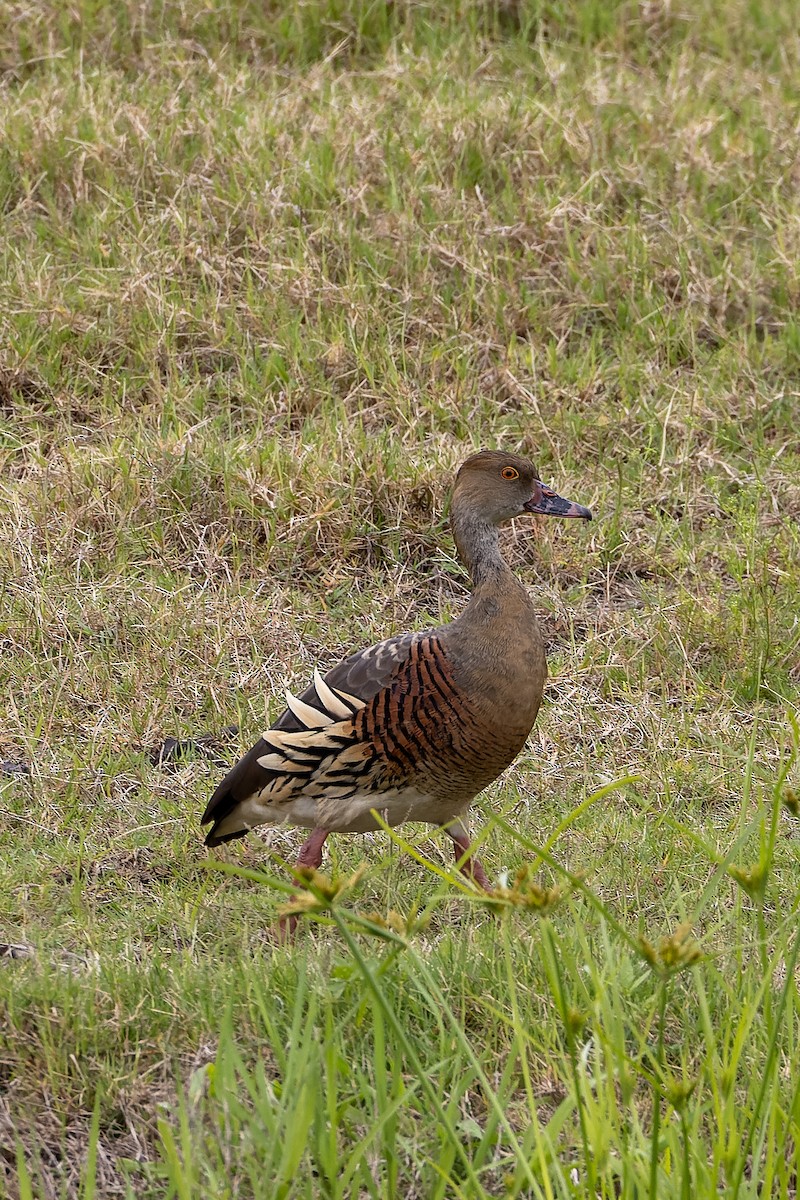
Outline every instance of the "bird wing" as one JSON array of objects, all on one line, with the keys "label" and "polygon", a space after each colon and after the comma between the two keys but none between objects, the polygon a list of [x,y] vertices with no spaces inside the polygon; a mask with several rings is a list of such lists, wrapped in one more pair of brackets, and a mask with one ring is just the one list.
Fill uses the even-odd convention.
[{"label": "bird wing", "polygon": [[310,747],[301,745],[317,730],[316,740],[330,741],[338,732],[328,727],[351,721],[355,713],[387,686],[408,658],[414,645],[427,634],[423,633],[406,633],[385,640],[351,655],[333,668],[322,678],[316,670],[314,681],[298,698],[287,694],[287,707],[263,737],[245,754],[220,783],[212,795],[202,818],[202,824],[214,823],[206,838],[206,845],[214,845],[246,835],[248,828],[226,831],[221,828],[237,807],[285,775],[305,773],[309,766]]},{"label": "bird wing", "polygon": [[[363,702],[367,702],[388,684],[400,665],[407,660],[413,644],[423,637],[425,633],[405,633],[382,641],[365,649],[354,653],[331,669],[325,676],[323,682],[329,688],[345,692]],[[287,706],[271,728],[278,729],[303,729],[291,707]],[[298,697],[301,701],[324,711],[325,707],[318,693],[316,680]]]}]

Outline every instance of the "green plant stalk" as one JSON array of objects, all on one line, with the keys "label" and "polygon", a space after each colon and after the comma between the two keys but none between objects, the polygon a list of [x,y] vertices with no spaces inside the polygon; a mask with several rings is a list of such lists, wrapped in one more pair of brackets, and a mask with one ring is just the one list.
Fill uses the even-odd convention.
[{"label": "green plant stalk", "polygon": [[97,1176],[97,1160],[99,1136],[100,1110],[100,1093],[99,1088],[95,1095],[95,1099],[90,1127],[81,1200],[93,1200],[96,1194]]},{"label": "green plant stalk", "polygon": [[17,1181],[19,1192],[19,1200],[34,1200],[31,1177],[27,1167],[24,1150],[21,1142],[17,1141],[15,1151],[17,1177]]},{"label": "green plant stalk", "polygon": [[[468,1058],[491,1106],[494,1110],[519,1160],[525,1167],[529,1185],[539,1194],[538,1186],[528,1167],[520,1144],[461,1026],[432,977],[425,963],[417,955],[413,954],[416,969],[425,982],[439,1008]],[[416,1053],[406,1037],[396,1016],[387,1002],[345,922],[335,907],[331,913],[370,989],[380,1003],[389,1022],[397,1034],[415,1070],[419,1072],[420,1082],[428,1097],[438,1109],[440,1100],[423,1070]],[[447,1135],[458,1148],[458,1153],[472,1177],[474,1173],[461,1144],[450,1129]]]},{"label": "green plant stalk", "polygon": [[567,1041],[567,1045],[580,1128],[584,1159],[584,1165],[587,1176],[587,1188],[590,1195],[596,1194],[597,1186],[593,1150],[590,1144],[586,1122],[585,1104],[576,1048],[574,1032],[569,1015],[569,1006],[551,924],[546,920],[545,931],[558,992],[558,1000]]},{"label": "green plant stalk", "polygon": [[[782,791],[787,777],[795,760],[794,752],[783,763],[773,790],[770,822],[767,835],[762,814],[760,825],[760,843],[759,868],[763,873],[763,884],[758,894],[756,906],[758,933],[758,953],[763,977],[767,974],[769,969],[768,935],[765,917],[765,907],[767,888],[774,865],[774,855],[782,803]],[[771,1033],[772,1019],[772,989],[768,986],[764,993],[764,1014],[767,1027]]]},{"label": "green plant stalk", "polygon": [[[439,1111],[441,1102],[399,1020],[384,995],[348,927],[335,907],[331,914],[338,929],[345,941],[369,989],[399,1041],[413,1068],[434,1113]],[[444,1131],[472,1182],[477,1185],[478,1181],[471,1164],[462,1144],[450,1126],[442,1123]]]},{"label": "green plant stalk", "polygon": [[509,917],[505,916],[501,921],[502,940],[507,983],[512,1012],[513,1027],[515,1032],[515,1040],[525,1087],[527,1102],[533,1125],[537,1154],[544,1183],[547,1200],[552,1200],[553,1195],[541,1134],[539,1119],[530,1074],[527,1051],[519,1005],[515,975],[512,966],[509,936]]},{"label": "green plant stalk", "polygon": [[767,1056],[763,1071],[750,1126],[739,1156],[732,1192],[732,1200],[737,1200],[744,1170],[752,1145],[756,1125],[766,1094],[768,1084],[777,1052],[777,1036],[786,1006],[790,987],[794,987],[794,971],[800,949],[800,929],[795,936],[792,952],[789,960],[786,964],[786,976],[773,1026],[771,1030]]},{"label": "green plant stalk", "polygon": [[686,1118],[685,1108],[682,1108],[680,1113],[682,1148],[683,1168],[681,1184],[681,1200],[692,1200],[691,1171],[691,1163],[689,1149],[689,1131]]},{"label": "green plant stalk", "polygon": [[650,1173],[650,1200],[658,1200],[658,1176],[659,1154],[658,1149],[660,1134],[661,1108],[661,1076],[664,1065],[664,1042],[665,1018],[667,1005],[668,977],[661,976],[659,984],[658,1042],[657,1051],[657,1059],[658,1067],[653,1084],[653,1114],[651,1138]]},{"label": "green plant stalk", "polygon": [[542,847],[538,845],[507,822],[503,817],[497,816],[494,823],[509,835],[512,839],[530,850],[562,877],[568,880],[576,892],[581,894],[638,956],[640,955],[640,948],[637,940],[614,916],[607,907],[585,883],[581,876],[574,873],[560,863]]}]

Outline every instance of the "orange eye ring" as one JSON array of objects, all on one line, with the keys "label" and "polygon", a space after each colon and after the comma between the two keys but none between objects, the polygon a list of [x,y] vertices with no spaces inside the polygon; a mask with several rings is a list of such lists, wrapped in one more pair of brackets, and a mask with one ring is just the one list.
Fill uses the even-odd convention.
[{"label": "orange eye ring", "polygon": [[501,474],[502,478],[506,480],[514,480],[519,478],[519,472],[511,466],[507,466],[502,469]]}]

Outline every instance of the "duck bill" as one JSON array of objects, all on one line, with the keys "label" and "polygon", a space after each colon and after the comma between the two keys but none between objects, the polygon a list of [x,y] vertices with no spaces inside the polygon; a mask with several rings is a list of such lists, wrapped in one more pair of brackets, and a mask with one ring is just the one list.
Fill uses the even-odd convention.
[{"label": "duck bill", "polygon": [[547,516],[574,518],[592,520],[592,513],[589,508],[561,497],[548,487],[541,485],[539,497],[535,496],[524,504],[524,509],[529,512]]}]

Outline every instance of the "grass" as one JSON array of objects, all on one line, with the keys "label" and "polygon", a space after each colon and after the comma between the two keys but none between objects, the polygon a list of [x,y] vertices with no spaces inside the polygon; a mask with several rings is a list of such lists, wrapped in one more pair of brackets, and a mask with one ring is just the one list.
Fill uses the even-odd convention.
[{"label": "grass", "polygon": [[[641,4],[572,0],[232,3],[11,2],[0,17],[0,195],[3,296],[0,305],[0,941],[0,1180],[9,1197],[442,1197],[796,1197],[800,1132],[797,872],[800,325],[796,13],[788,0]],[[207,856],[196,822],[222,767],[201,749],[155,767],[151,755],[167,736],[216,735],[215,755],[230,761],[278,711],[282,690],[360,644],[457,613],[467,591],[443,518],[453,468],[481,444],[532,453],[545,479],[596,511],[591,528],[519,526],[506,535],[505,552],[537,598],[552,665],[545,706],[525,752],[474,813],[486,868],[508,887],[486,902],[452,879],[445,845],[423,827],[332,841],[325,878],[309,881],[307,927],[291,952],[268,941],[297,834],[279,829]]]}]

